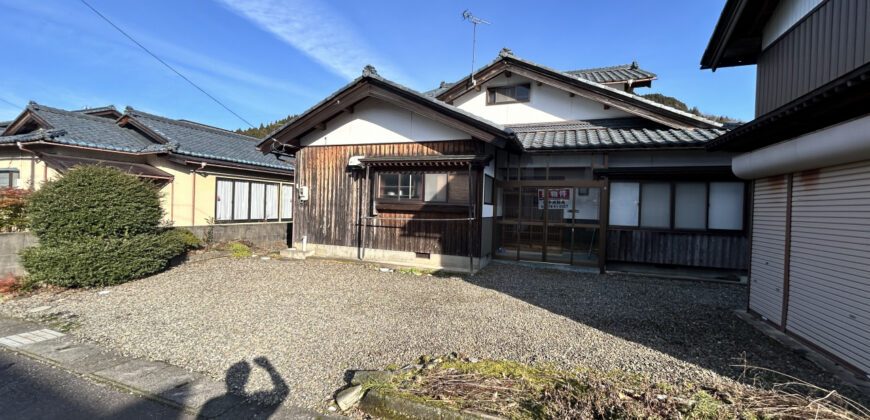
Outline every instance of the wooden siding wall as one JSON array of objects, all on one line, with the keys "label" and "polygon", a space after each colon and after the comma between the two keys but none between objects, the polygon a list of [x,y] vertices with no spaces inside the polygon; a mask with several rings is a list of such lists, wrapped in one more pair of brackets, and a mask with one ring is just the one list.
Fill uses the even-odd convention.
[{"label": "wooden siding wall", "polygon": [[636,229],[607,229],[607,260],[623,262],[657,264],[744,270],[747,268],[748,240],[742,233],[730,234],[655,231]]},{"label": "wooden siding wall", "polygon": [[[459,154],[475,154],[483,152],[483,143],[475,140],[433,142],[311,147],[301,149],[297,154],[298,185],[309,187],[309,201],[297,206],[295,216],[294,242],[300,242],[303,235],[307,235],[309,243],[317,244],[358,247],[360,243],[361,228],[359,224],[360,207],[363,203],[361,193],[364,171],[348,172],[347,166],[350,156],[364,156],[368,157],[385,156]],[[475,256],[479,256],[480,244],[480,234],[473,234],[474,243],[468,244],[468,222],[429,222],[403,221],[387,222],[380,220],[367,222],[369,226],[365,236],[366,247],[389,250],[467,256],[470,244]],[[460,213],[397,212],[381,210],[379,216],[383,218],[463,218],[468,216],[467,210]],[[472,228],[474,232],[479,232],[479,224],[476,220]],[[377,176],[372,169],[372,180]],[[476,187],[478,176],[473,179]]]},{"label": "wooden siding wall", "polygon": [[757,69],[756,117],[762,115],[781,106],[870,61],[870,3],[866,0],[829,0],[793,27],[763,52],[759,58]]},{"label": "wooden siding wall", "polygon": [[785,247],[787,200],[787,175],[755,180],[754,190],[752,238],[752,252],[750,278],[751,285],[749,301],[749,308],[777,325],[781,324],[784,281]]},{"label": "wooden siding wall", "polygon": [[870,372],[870,161],[794,174],[792,204],[788,308],[785,329],[813,343],[865,372]]}]

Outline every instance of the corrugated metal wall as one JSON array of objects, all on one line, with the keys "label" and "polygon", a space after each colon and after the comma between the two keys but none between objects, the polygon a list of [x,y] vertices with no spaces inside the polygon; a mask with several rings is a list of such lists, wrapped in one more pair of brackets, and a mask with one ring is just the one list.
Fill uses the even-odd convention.
[{"label": "corrugated metal wall", "polygon": [[778,176],[756,180],[754,186],[752,233],[751,282],[749,308],[777,325],[781,323],[784,280],[786,220],[787,202],[787,176]]},{"label": "corrugated metal wall", "polygon": [[870,372],[870,161],[799,173],[793,177],[791,244],[788,306],[786,329],[866,372]]},{"label": "corrugated metal wall", "polygon": [[639,229],[617,229],[609,228],[607,232],[607,260],[623,262],[674,265],[696,267],[742,270],[747,268],[747,258],[748,239],[743,233],[683,232],[654,231]]},{"label": "corrugated metal wall", "polygon": [[870,3],[866,0],[829,0],[770,46],[759,58],[757,71],[756,117],[762,115],[870,61]]}]

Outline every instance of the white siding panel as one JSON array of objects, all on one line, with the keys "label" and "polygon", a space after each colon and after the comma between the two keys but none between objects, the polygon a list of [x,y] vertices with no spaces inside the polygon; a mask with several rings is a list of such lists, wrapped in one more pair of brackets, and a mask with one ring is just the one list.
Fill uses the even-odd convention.
[{"label": "white siding panel", "polygon": [[777,325],[781,324],[784,277],[785,228],[786,212],[787,181],[785,176],[755,180],[753,208],[751,279],[749,308]]},{"label": "white siding panel", "polygon": [[866,372],[870,372],[870,198],[870,161],[795,174],[793,192],[791,254],[788,311],[786,329]]}]

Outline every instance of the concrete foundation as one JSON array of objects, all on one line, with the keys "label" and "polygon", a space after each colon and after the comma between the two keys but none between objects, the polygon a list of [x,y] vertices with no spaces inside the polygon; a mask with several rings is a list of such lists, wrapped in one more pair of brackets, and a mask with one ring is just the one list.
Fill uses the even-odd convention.
[{"label": "concrete foundation", "polygon": [[38,238],[30,232],[16,232],[14,233],[0,233],[0,275],[12,274],[15,275],[24,275],[26,273],[20,263],[18,253],[22,248],[38,245]]},{"label": "concrete foundation", "polygon": [[205,239],[211,229],[212,233],[212,238],[214,242],[223,242],[237,240],[244,240],[252,243],[257,247],[277,250],[287,248],[293,223],[283,222],[269,223],[231,224],[219,224],[203,226],[185,227],[192,231],[199,237]]},{"label": "concrete foundation", "polygon": [[[469,256],[430,254],[428,258],[420,258],[413,252],[398,251],[366,248],[363,260],[376,263],[434,270],[443,270],[457,272],[469,272]],[[308,243],[307,251],[313,251],[313,257],[344,259],[360,259],[360,248],[354,247],[314,244]],[[480,258],[474,257],[473,262],[473,272],[477,271],[489,264],[489,259],[484,259],[482,267]],[[296,242],[293,247],[298,250],[302,250],[302,242]]]}]

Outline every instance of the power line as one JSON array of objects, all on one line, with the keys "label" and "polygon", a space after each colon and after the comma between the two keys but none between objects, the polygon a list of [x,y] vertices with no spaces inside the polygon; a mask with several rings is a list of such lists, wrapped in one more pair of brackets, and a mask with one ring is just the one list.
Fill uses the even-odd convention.
[{"label": "power line", "polygon": [[0,102],[3,102],[15,108],[23,108],[1,97],[0,98]]},{"label": "power line", "polygon": [[138,46],[143,50],[180,77],[226,110],[254,129],[254,125],[252,124],[219,100],[207,92],[170,65],[164,61],[140,43],[88,3],[84,0],[80,0],[81,2],[101,18],[117,30],[123,35]]}]

